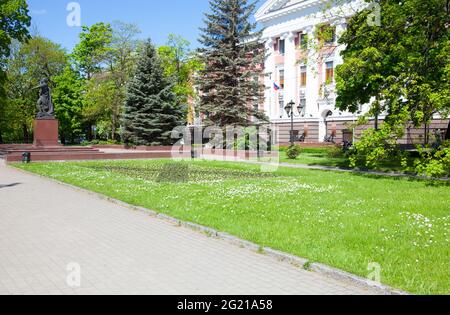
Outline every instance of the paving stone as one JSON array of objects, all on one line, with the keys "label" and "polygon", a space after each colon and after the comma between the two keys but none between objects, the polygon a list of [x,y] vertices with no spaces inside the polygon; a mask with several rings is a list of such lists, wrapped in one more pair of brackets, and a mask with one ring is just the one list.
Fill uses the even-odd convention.
[{"label": "paving stone", "polygon": [[[128,294],[132,293],[149,294],[256,294],[377,294],[377,290],[369,290],[354,284],[329,278],[318,273],[306,271],[275,259],[203,234],[130,209],[36,176],[26,174],[0,164],[0,185],[19,183],[17,186],[0,188],[0,294]],[[78,264],[81,269],[81,287],[70,287],[67,282],[69,264]]]}]

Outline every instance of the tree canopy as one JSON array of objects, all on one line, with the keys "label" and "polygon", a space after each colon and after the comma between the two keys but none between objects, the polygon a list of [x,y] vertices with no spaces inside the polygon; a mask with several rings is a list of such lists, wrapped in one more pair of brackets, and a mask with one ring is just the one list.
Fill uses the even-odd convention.
[{"label": "tree canopy", "polygon": [[156,50],[151,41],[147,41],[144,45],[138,60],[136,70],[128,86],[125,105],[124,119],[125,139],[127,143],[142,145],[167,145],[172,143],[171,133],[174,128],[185,123],[185,113],[176,102],[176,97],[173,91],[173,85],[165,73],[161,60]]},{"label": "tree canopy", "polygon": [[371,10],[366,10],[357,14],[349,21],[347,29],[339,41],[347,47],[343,52],[344,64],[337,67],[337,108],[357,112],[359,105],[371,103],[372,107],[371,114],[383,113],[387,115],[386,122],[394,124],[404,124],[410,120],[417,126],[429,123],[434,114],[440,113],[444,116],[448,114],[450,107],[450,66],[449,9],[447,0],[408,0],[402,1],[381,0],[377,1],[381,8],[381,27],[367,22]]},{"label": "tree canopy", "polygon": [[256,23],[250,21],[256,7],[256,2],[245,0],[210,0],[211,13],[205,14],[205,27],[201,29],[202,33],[200,40],[204,47],[199,52],[205,68],[199,73],[198,81],[200,90],[202,91],[200,109],[206,116],[206,124],[216,124],[221,126],[230,125],[237,125],[246,126],[250,124],[252,117],[265,120],[265,115],[256,108],[255,104],[259,104],[263,96],[264,87],[260,81],[261,69],[265,56],[265,51],[260,42],[261,32],[256,31]]}]

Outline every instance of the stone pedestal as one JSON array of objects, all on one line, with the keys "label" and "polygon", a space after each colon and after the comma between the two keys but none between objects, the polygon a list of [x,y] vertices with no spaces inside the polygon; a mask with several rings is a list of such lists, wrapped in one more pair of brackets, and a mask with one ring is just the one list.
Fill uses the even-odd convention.
[{"label": "stone pedestal", "polygon": [[58,136],[58,132],[59,124],[58,120],[49,118],[50,119],[36,119],[34,122],[34,141],[33,146],[38,147],[52,147],[60,145],[58,141],[59,137]]}]

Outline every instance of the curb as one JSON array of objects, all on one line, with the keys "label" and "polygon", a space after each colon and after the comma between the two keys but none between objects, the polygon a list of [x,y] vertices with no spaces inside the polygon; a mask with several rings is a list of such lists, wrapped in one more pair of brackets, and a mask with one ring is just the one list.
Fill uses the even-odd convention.
[{"label": "curb", "polygon": [[360,287],[369,289],[376,290],[382,295],[409,295],[411,294],[401,290],[395,289],[389,286],[374,282],[356,275],[319,263],[312,263],[308,260],[294,255],[285,253],[268,247],[262,247],[254,243],[236,237],[225,232],[221,232],[211,228],[194,223],[180,220],[170,216],[142,207],[132,205],[114,198],[60,181],[21,169],[5,165],[7,167],[20,172],[47,180],[70,189],[87,194],[131,210],[141,212],[154,218],[204,234],[214,238],[226,241],[230,244],[244,248],[260,254],[264,254],[277,260],[308,271],[315,272],[336,280],[349,282]]}]

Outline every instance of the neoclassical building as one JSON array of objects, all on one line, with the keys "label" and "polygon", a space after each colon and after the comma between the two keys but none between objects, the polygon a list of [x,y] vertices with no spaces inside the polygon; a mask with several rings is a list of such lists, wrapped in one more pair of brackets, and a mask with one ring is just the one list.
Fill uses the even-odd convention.
[{"label": "neoclassical building", "polygon": [[[359,113],[355,114],[340,111],[335,108],[335,83],[334,78],[336,66],[343,62],[340,52],[346,47],[337,44],[337,40],[346,28],[346,20],[360,10],[366,8],[368,4],[361,0],[353,0],[339,6],[326,7],[330,0],[268,0],[260,7],[255,16],[256,20],[264,29],[262,39],[268,52],[268,57],[264,65],[266,92],[263,107],[271,122],[279,127],[280,142],[287,143],[289,139],[291,120],[284,109],[288,102],[293,101],[300,110],[295,110],[295,120],[294,134],[304,138],[308,142],[323,142],[332,139],[336,142],[341,142],[345,140],[352,141],[368,126],[355,129],[351,127],[361,114],[368,110],[368,106],[361,106]],[[410,143],[418,142],[424,134],[424,130],[409,128],[404,143]],[[448,126],[448,119],[434,121],[430,129],[441,129],[446,130]]]}]

